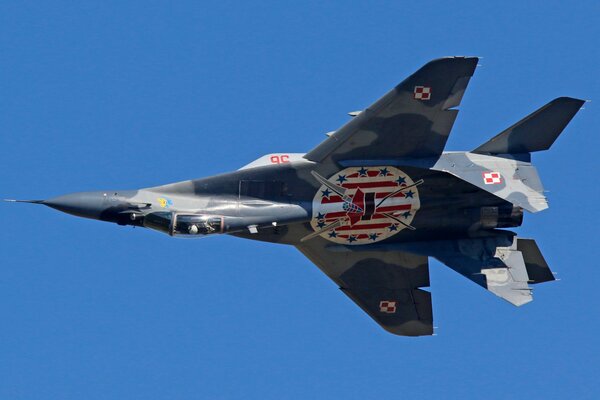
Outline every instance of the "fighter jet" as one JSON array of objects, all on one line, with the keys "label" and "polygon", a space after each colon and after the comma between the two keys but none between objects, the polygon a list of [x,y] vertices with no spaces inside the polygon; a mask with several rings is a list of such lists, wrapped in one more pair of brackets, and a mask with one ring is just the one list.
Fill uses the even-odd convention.
[{"label": "fighter jet", "polygon": [[531,153],[548,149],[582,106],[583,100],[565,97],[555,99],[471,151],[451,152],[444,149],[465,91],[478,63],[477,57],[447,57],[430,61],[366,109],[350,113],[352,119],[307,153],[274,153],[263,156],[234,172],[137,190],[109,190],[69,194],[44,200],[9,200],[41,204],[76,216],[151,229],[173,237],[196,238],[226,234],[243,238],[294,246],[336,283],[342,291],[384,329],[396,335],[411,336],[432,335],[434,331],[431,294],[428,259],[432,257],[501,298],[518,307],[532,301],[532,285],[555,280],[554,276],[534,240],[521,238],[508,229],[522,225],[524,211],[536,213],[549,207],[535,166],[531,162]]}]

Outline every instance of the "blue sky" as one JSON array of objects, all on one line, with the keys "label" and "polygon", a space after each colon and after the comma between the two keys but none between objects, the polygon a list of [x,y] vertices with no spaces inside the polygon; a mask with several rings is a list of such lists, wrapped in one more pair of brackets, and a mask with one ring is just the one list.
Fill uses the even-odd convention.
[{"label": "blue sky", "polygon": [[467,151],[553,98],[564,95],[592,99],[550,150],[533,157],[549,192],[550,210],[526,217],[520,236],[534,237],[561,281],[536,287],[534,302],[518,309],[497,298],[433,260],[430,269],[437,336],[416,339],[390,336],[375,324],[294,248],[219,237],[195,241],[175,240],[153,232],[75,218],[43,207],[0,203],[0,399],[319,398],[596,398],[600,395],[598,375],[600,317],[598,216],[598,105],[600,101],[599,2],[517,2],[492,5],[481,2],[298,2],[26,2],[0,4],[0,197],[43,198],[76,191],[145,187],[233,170],[270,151],[305,152],[349,119],[346,113],[365,107],[427,61],[445,55],[482,55],[446,149]]}]

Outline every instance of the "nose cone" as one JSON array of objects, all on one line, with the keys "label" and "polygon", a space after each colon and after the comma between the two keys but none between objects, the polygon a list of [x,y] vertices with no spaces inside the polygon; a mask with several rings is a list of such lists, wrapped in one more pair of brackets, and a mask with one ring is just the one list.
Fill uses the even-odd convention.
[{"label": "nose cone", "polygon": [[45,205],[63,212],[71,214],[76,216],[95,219],[100,219],[100,218],[107,207],[107,201],[105,193],[101,192],[83,192],[77,193],[63,195],[40,202]]}]

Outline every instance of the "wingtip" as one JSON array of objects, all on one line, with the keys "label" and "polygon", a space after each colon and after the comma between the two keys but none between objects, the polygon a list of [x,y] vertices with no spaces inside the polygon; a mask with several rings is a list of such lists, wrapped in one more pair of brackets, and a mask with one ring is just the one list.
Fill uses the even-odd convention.
[{"label": "wingtip", "polygon": [[472,76],[479,63],[480,58],[473,56],[447,56],[434,59],[428,62],[419,70],[415,74],[420,72],[428,68],[433,68],[440,65],[445,66],[448,68],[452,69],[452,74],[457,74],[460,76]]},{"label": "wingtip", "polygon": [[447,56],[441,57],[438,59],[480,59],[484,58],[482,56],[468,55],[455,55],[451,56]]},{"label": "wingtip", "polygon": [[591,100],[587,99],[583,99],[574,97],[566,96],[562,96],[554,99],[552,102],[578,102],[582,103],[591,102]]}]

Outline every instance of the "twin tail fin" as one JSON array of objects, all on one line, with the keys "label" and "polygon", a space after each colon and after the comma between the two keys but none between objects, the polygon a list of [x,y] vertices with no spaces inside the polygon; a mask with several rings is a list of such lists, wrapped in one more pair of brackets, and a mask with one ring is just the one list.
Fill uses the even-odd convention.
[{"label": "twin tail fin", "polygon": [[494,155],[499,154],[516,154],[548,150],[586,101],[568,97],[561,97],[553,100],[472,151],[474,153]]}]

